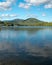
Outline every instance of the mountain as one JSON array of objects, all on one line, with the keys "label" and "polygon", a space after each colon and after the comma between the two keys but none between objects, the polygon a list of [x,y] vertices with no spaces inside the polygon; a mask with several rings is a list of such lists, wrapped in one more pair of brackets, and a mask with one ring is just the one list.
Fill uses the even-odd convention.
[{"label": "mountain", "polygon": [[32,23],[36,22],[34,23],[41,22],[40,20],[33,18],[29,18],[24,21],[28,22],[32,22],[30,23],[34,22]]},{"label": "mountain", "polygon": [[27,19],[22,21],[17,24],[19,24],[29,26],[33,26],[37,25],[41,23],[42,23],[44,22],[34,18],[29,18]]},{"label": "mountain", "polygon": [[16,23],[24,21],[23,19],[15,19],[10,22],[16,22]]},{"label": "mountain", "polygon": [[7,26],[52,26],[52,22],[48,23],[48,22],[41,21],[35,18],[29,18],[25,20],[21,19],[8,20],[6,21],[7,20],[3,21],[0,21],[0,26],[4,26],[2,25]]}]

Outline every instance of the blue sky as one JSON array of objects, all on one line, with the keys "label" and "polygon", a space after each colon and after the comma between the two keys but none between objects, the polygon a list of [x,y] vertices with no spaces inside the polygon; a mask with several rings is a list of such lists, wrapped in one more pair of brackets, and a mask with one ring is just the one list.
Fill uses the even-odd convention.
[{"label": "blue sky", "polygon": [[30,17],[35,18],[36,18],[40,20],[51,22],[52,20],[52,0],[0,0],[0,20],[6,20],[10,19],[8,20],[19,18],[19,19],[23,19],[32,18]]}]

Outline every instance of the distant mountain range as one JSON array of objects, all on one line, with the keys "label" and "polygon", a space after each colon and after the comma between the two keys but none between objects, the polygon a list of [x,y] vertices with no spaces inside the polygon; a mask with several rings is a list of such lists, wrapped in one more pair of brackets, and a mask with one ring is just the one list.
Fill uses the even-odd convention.
[{"label": "distant mountain range", "polygon": [[48,23],[48,22],[41,21],[35,18],[29,18],[25,20],[21,19],[8,20],[7,22],[7,20],[3,21],[0,21],[0,26],[52,26],[52,22]]}]

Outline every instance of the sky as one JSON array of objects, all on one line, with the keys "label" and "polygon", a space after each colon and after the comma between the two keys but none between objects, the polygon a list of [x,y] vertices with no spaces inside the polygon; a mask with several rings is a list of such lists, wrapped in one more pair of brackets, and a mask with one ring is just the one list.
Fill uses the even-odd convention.
[{"label": "sky", "polygon": [[0,0],[0,20],[7,20],[20,19],[34,18],[36,18],[40,20],[48,22],[52,22],[52,0]]}]

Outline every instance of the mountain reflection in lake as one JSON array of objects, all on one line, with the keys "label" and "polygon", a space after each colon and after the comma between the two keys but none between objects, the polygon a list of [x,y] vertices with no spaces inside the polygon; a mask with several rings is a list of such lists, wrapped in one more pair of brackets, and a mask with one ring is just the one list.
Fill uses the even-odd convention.
[{"label": "mountain reflection in lake", "polygon": [[21,28],[15,27],[17,28],[1,28],[0,31],[0,65],[52,65],[52,28]]}]

